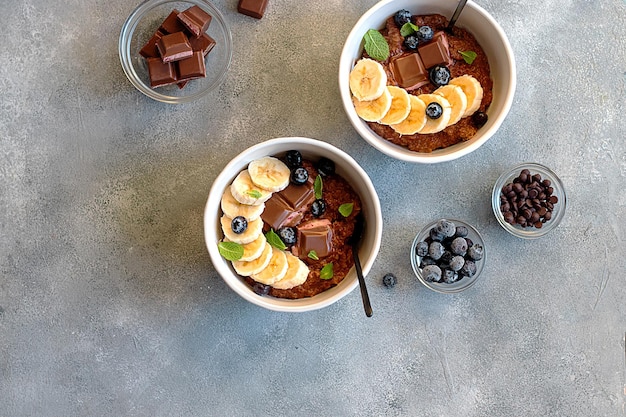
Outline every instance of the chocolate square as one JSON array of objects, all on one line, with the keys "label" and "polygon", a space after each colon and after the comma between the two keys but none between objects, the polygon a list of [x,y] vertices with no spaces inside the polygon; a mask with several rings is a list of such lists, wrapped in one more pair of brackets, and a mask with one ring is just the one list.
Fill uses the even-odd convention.
[{"label": "chocolate square", "polygon": [[139,52],[144,58],[159,57],[160,55],[156,44],[164,34],[158,29],[151,38],[146,43]]},{"label": "chocolate square", "polygon": [[178,18],[181,23],[196,37],[200,37],[207,29],[212,19],[212,16],[198,6],[195,5],[178,14]]},{"label": "chocolate square", "polygon": [[240,0],[237,9],[239,13],[253,17],[259,19],[263,17],[268,1],[266,0]]},{"label": "chocolate square", "polygon": [[180,32],[185,30],[185,26],[179,21],[178,17],[179,11],[175,8],[167,17],[162,23],[159,29],[163,32],[167,34],[171,34],[176,32]]},{"label": "chocolate square", "polygon": [[434,34],[432,41],[422,46],[418,47],[418,52],[426,69],[428,69],[436,65],[444,65],[449,66],[452,62],[449,52],[449,45],[445,33],[440,31]]},{"label": "chocolate square", "polygon": [[201,37],[195,38],[193,37],[189,39],[191,45],[194,52],[197,51],[201,51],[205,57],[213,48],[216,44],[215,40],[206,33],[199,36]]},{"label": "chocolate square", "polygon": [[147,61],[150,83],[151,87],[155,87],[167,85],[175,83],[177,80],[176,70],[174,65],[170,63],[163,63],[161,59],[162,58],[154,57],[152,58],[148,58]]},{"label": "chocolate square", "polygon": [[418,88],[429,83],[427,72],[418,53],[409,53],[411,54],[406,54],[392,60],[391,63],[391,69],[394,77],[401,87],[409,90]]},{"label": "chocolate square", "polygon": [[161,37],[157,43],[157,47],[164,63],[177,61],[189,57],[193,55],[193,50],[186,36],[183,32],[177,32],[165,35]]},{"label": "chocolate square", "polygon": [[178,74],[178,81],[187,81],[192,79],[201,78],[206,76],[206,72],[204,58],[202,51],[197,51],[189,58],[184,59],[177,62]]},{"label": "chocolate square", "polygon": [[297,241],[298,249],[297,251],[300,258],[306,258],[310,251],[315,251],[318,257],[322,258],[328,256],[332,251],[332,229],[327,225],[317,225],[313,227],[308,227],[307,224],[298,227],[298,234]]}]

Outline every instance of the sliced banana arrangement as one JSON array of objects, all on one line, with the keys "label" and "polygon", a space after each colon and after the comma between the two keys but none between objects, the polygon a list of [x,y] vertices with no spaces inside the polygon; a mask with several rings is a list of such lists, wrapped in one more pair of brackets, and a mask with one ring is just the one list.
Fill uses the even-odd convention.
[{"label": "sliced banana arrangement", "polygon": [[384,67],[378,62],[364,57],[358,61],[350,74],[349,84],[352,95],[352,99],[357,115],[365,121],[388,125],[401,135],[426,134],[436,133],[459,122],[460,120],[473,114],[480,108],[483,96],[483,89],[479,81],[471,75],[464,75],[451,79],[448,84],[437,88],[432,94],[421,94],[417,96],[410,94],[403,88],[387,85],[388,80]]},{"label": "sliced banana arrangement", "polygon": [[220,205],[223,213],[220,221],[224,237],[222,241],[240,245],[243,252],[236,260],[231,261],[235,272],[244,277],[249,277],[258,282],[279,289],[289,289],[304,283],[309,276],[309,267],[301,260],[289,252],[278,249],[271,245],[263,233],[263,222],[261,215],[265,208],[265,202],[276,192],[281,191],[289,185],[291,172],[288,166],[279,159],[268,156],[251,161],[246,169],[240,172],[223,194]]}]

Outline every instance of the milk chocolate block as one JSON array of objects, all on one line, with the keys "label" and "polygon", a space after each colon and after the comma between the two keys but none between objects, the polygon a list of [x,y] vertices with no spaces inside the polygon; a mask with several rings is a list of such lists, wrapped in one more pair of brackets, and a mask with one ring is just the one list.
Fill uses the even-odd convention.
[{"label": "milk chocolate block", "polygon": [[189,39],[190,44],[194,52],[197,51],[202,51],[204,57],[213,49],[217,42],[207,34],[205,33],[200,36],[201,37],[195,38],[193,37]]},{"label": "milk chocolate block", "polygon": [[332,231],[329,219],[325,219],[321,220],[313,220],[301,225],[297,226],[298,234],[297,242],[298,248],[297,252],[299,257],[303,259],[307,258],[309,252],[314,251],[316,252],[317,256],[321,258],[327,256],[331,253],[333,248],[332,243]]},{"label": "milk chocolate block", "polygon": [[139,53],[145,58],[159,57],[160,55],[156,44],[160,39],[164,33],[159,30],[157,30],[154,34],[142,48]]},{"label": "milk chocolate block", "polygon": [[185,26],[182,24],[178,18],[179,11],[175,8],[167,17],[162,23],[159,29],[162,32],[169,34],[180,32],[185,30]]},{"label": "milk chocolate block", "polygon": [[157,47],[164,63],[172,62],[187,58],[193,55],[193,50],[186,36],[183,32],[176,32],[162,36],[157,43]]},{"label": "milk chocolate block", "polygon": [[172,84],[177,81],[177,77],[175,65],[168,63],[163,63],[161,58],[155,57],[147,58],[148,69],[151,87],[157,87]]},{"label": "milk chocolate block", "polygon": [[391,65],[391,69],[394,77],[401,87],[409,90],[418,88],[429,83],[428,74],[418,53],[409,53],[411,54],[406,54],[392,60]]},{"label": "milk chocolate block", "polygon": [[213,17],[199,7],[195,5],[178,14],[178,18],[181,23],[196,37],[200,37],[208,28],[212,18]]},{"label": "milk chocolate block", "polygon": [[255,18],[260,19],[263,17],[265,10],[267,6],[267,0],[240,0],[238,4],[238,12]]},{"label": "milk chocolate block", "polygon": [[204,58],[202,51],[197,51],[189,58],[184,59],[177,62],[178,72],[178,81],[187,81],[192,79],[201,78],[206,76],[206,72]]},{"label": "milk chocolate block", "polygon": [[432,41],[422,46],[418,47],[418,52],[426,69],[430,68],[436,65],[443,65],[448,66],[452,64],[452,60],[449,53],[449,47],[447,38],[444,32],[440,31],[434,34]]}]

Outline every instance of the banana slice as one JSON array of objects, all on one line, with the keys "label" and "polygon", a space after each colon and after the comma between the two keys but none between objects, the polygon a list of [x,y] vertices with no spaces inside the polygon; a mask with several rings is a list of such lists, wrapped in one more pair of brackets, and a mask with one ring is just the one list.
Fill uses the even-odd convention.
[{"label": "banana slice", "polygon": [[390,108],[392,103],[392,99],[391,94],[387,88],[385,88],[382,95],[377,99],[369,101],[360,101],[355,97],[353,97],[353,102],[357,114],[364,120],[372,122],[376,122],[383,118]]},{"label": "banana slice", "polygon": [[448,122],[448,126],[455,124],[463,117],[467,107],[467,98],[461,87],[449,84],[435,89],[434,94],[438,94],[447,99],[451,106],[451,112],[450,119]]},{"label": "banana slice", "polygon": [[288,186],[290,179],[290,170],[288,166],[278,159],[274,157],[267,156],[251,161],[248,166],[248,172],[253,183],[257,186],[272,192],[277,192],[282,190]]},{"label": "banana slice", "polygon": [[365,58],[358,61],[350,73],[349,78],[349,85],[353,96],[359,101],[369,101],[374,100],[380,97],[386,89],[387,81],[387,75],[382,65],[378,62],[371,59]]},{"label": "banana slice", "polygon": [[391,95],[392,101],[390,108],[383,118],[379,120],[379,123],[387,125],[397,124],[403,121],[408,115],[411,109],[409,94],[405,89],[394,86],[386,86]]},{"label": "banana slice", "polygon": [[307,280],[309,272],[309,267],[300,259],[289,252],[285,252],[287,258],[288,268],[284,278],[271,284],[273,288],[286,290],[302,284]]},{"label": "banana slice", "polygon": [[436,133],[446,128],[450,119],[451,111],[451,105],[443,96],[436,94],[422,94],[417,96],[425,103],[426,107],[432,102],[436,102],[440,104],[443,110],[442,115],[436,119],[432,119],[426,115],[426,122],[423,128],[418,131],[418,134],[425,134]]},{"label": "banana slice", "polygon": [[476,112],[480,107],[483,96],[483,89],[479,81],[471,75],[465,75],[457,77],[450,80],[449,84],[456,85],[462,88],[467,98],[467,107],[463,117],[469,116]]},{"label": "banana slice", "polygon": [[[242,256],[238,261],[243,261],[247,262],[252,261],[258,258],[262,255],[265,245],[267,241],[265,235],[262,233],[260,233],[258,238],[251,242],[246,244],[242,244],[244,252]],[[226,236],[223,241],[230,241]]]},{"label": "banana slice", "polygon": [[398,133],[402,135],[412,135],[420,131],[425,125],[427,117],[425,111],[426,106],[424,102],[416,96],[409,94],[410,98],[411,106],[409,114],[403,121],[398,124],[392,124],[391,127]]},{"label": "banana slice", "polygon": [[261,218],[252,221],[248,221],[248,225],[245,231],[239,234],[233,233],[231,225],[232,219],[224,214],[220,219],[222,230],[226,239],[239,244],[247,244],[255,241],[262,232],[263,222]]},{"label": "banana slice", "polygon": [[227,187],[221,199],[221,208],[223,213],[230,218],[241,216],[245,217],[249,221],[254,220],[260,217],[264,210],[266,204],[262,203],[255,205],[240,204],[233,196],[231,191],[231,187]]},{"label": "banana slice", "polygon": [[230,188],[233,197],[241,204],[254,205],[259,205],[271,198],[272,192],[259,187],[252,182],[250,175],[247,169],[239,173],[237,177],[233,181]]},{"label": "banana slice", "polygon": [[267,266],[260,272],[250,275],[251,278],[258,282],[268,285],[270,285],[284,278],[288,269],[288,263],[286,255],[286,252],[272,247],[272,251],[271,258]]},{"label": "banana slice", "polygon": [[272,256],[272,246],[268,243],[266,243],[262,252],[261,256],[256,259],[252,261],[233,261],[232,263],[233,267],[238,274],[242,276],[250,276],[258,273],[264,270],[269,264],[271,260]]}]

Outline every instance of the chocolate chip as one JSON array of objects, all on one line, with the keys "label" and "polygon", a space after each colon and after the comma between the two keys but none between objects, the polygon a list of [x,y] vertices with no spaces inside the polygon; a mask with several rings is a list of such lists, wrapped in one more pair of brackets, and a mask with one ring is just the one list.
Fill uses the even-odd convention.
[{"label": "chocolate chip", "polygon": [[523,169],[511,182],[503,186],[501,190],[500,201],[500,208],[505,221],[510,224],[517,225],[524,228],[529,227],[541,228],[543,224],[551,219],[554,205],[558,203],[558,197],[553,194],[554,190],[549,179],[542,179],[541,174],[537,173],[531,175],[529,169]]}]

